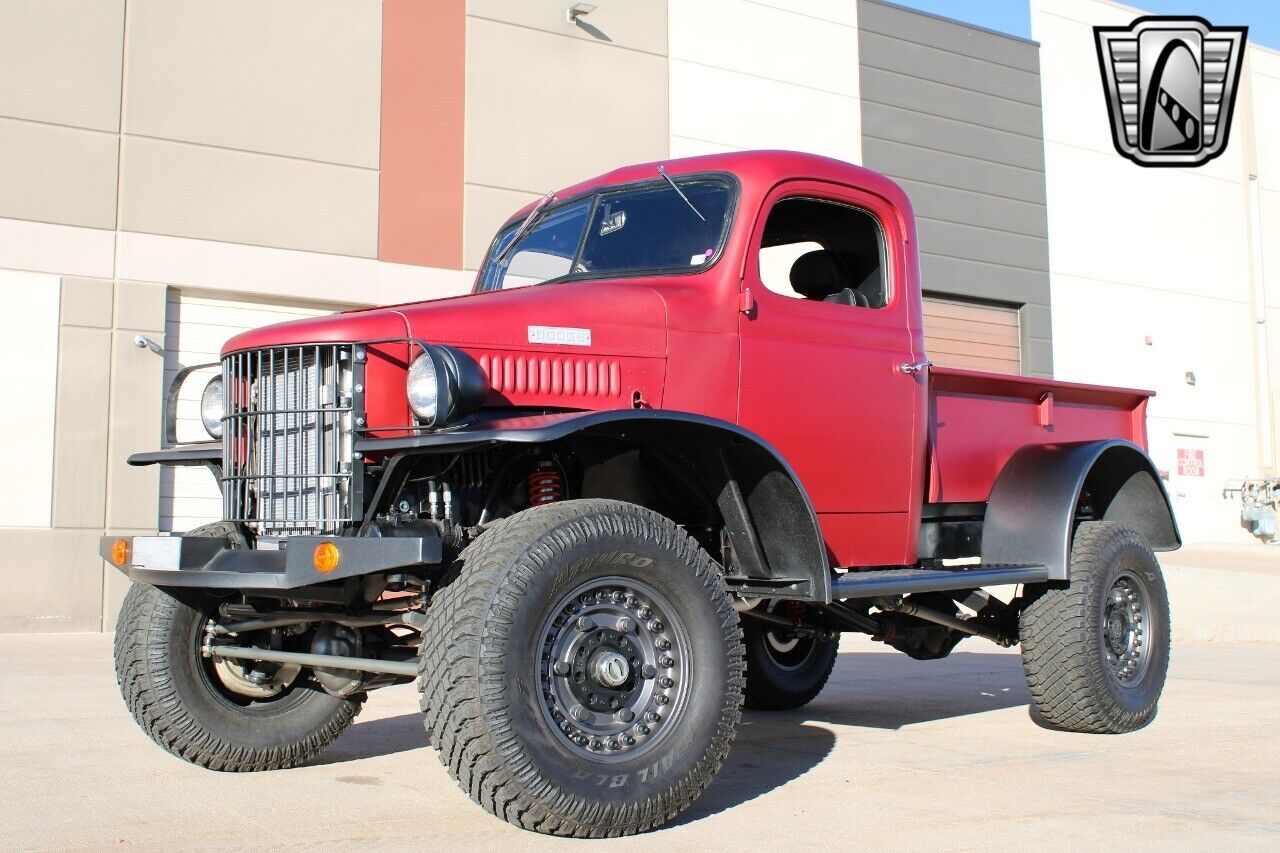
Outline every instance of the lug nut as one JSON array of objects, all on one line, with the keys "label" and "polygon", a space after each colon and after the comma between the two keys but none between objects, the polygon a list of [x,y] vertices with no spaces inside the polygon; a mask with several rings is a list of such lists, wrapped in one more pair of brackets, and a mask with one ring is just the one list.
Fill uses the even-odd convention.
[{"label": "lug nut", "polygon": [[658,680],[659,685],[664,688],[669,688],[674,685],[674,681],[671,677],[664,676]]},{"label": "lug nut", "polygon": [[668,668],[674,665],[675,662],[673,658],[668,655],[664,655],[658,660],[659,665],[665,668]]},{"label": "lug nut", "polygon": [[655,701],[660,705],[665,705],[669,703],[670,699],[666,694],[659,694],[655,697]]},{"label": "lug nut", "polygon": [[576,719],[580,721],[586,721],[589,717],[589,712],[582,705],[574,705],[571,709],[570,714]]},{"label": "lug nut", "polygon": [[603,743],[599,739],[593,739],[590,743],[590,749],[597,750],[603,747]]},{"label": "lug nut", "polygon": [[621,617],[616,620],[615,627],[616,631],[623,634],[630,634],[635,628],[635,624],[633,620],[628,617]]},{"label": "lug nut", "polygon": [[570,670],[570,665],[564,661],[557,661],[553,667],[553,672],[559,676],[565,676],[569,674]]},{"label": "lug nut", "polygon": [[656,647],[660,650],[666,650],[670,649],[671,645],[671,641],[664,637],[658,639],[655,643]]},{"label": "lug nut", "polygon": [[650,735],[651,731],[650,727],[645,725],[640,725],[637,729],[640,735],[645,736]]},{"label": "lug nut", "polygon": [[624,742],[629,746],[635,745],[636,741],[635,737],[630,735],[626,735],[624,738]]},{"label": "lug nut", "polygon": [[637,612],[638,615],[641,619],[646,620],[653,614],[650,608],[646,606],[641,606]]},{"label": "lug nut", "polygon": [[652,723],[658,723],[661,719],[661,715],[656,711],[648,711],[645,716],[646,721]]},{"label": "lug nut", "polygon": [[613,750],[619,749],[621,744],[617,738],[611,739],[608,743],[609,748]]},{"label": "lug nut", "polygon": [[654,633],[661,633],[664,627],[662,622],[657,619],[652,619],[647,624],[647,628]]},{"label": "lug nut", "polygon": [[594,622],[587,616],[580,616],[575,623],[578,630],[584,632],[592,630],[594,626]]},{"label": "lug nut", "polygon": [[624,708],[617,711],[615,717],[619,722],[628,723],[634,719],[634,712],[627,708]]}]

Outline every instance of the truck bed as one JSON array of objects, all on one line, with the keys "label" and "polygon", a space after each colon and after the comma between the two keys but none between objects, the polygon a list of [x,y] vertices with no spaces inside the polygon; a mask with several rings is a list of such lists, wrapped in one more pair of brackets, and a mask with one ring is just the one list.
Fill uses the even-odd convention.
[{"label": "truck bed", "polygon": [[935,366],[930,372],[930,398],[928,503],[986,502],[998,473],[1015,451],[1028,444],[1052,444],[1094,439],[1125,438],[1146,450],[1145,410],[1152,391],[1098,386]]}]

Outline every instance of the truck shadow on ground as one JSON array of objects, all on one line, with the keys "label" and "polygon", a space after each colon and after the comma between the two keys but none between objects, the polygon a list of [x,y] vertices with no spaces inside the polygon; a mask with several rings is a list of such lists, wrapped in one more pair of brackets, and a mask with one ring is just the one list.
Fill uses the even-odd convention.
[{"label": "truck shadow on ground", "polygon": [[1017,654],[955,653],[941,661],[916,661],[899,654],[873,653],[843,653],[838,656],[836,666],[822,694],[803,709],[786,712],[745,712],[735,745],[718,776],[701,798],[671,826],[697,821],[762,796],[806,774],[828,757],[835,747],[836,734],[828,725],[885,730],[1026,705],[1030,702]]},{"label": "truck shadow on ground", "polygon": [[[941,661],[915,661],[901,654],[849,652],[838,655],[836,666],[821,696],[802,709],[786,712],[745,712],[735,744],[719,775],[704,795],[672,826],[696,821],[760,797],[802,776],[826,759],[836,746],[836,733],[831,726],[887,730],[1029,704],[1019,656],[1007,653],[955,653]],[[428,747],[429,743],[420,714],[412,713],[355,723],[316,763],[320,765],[340,764]]]}]

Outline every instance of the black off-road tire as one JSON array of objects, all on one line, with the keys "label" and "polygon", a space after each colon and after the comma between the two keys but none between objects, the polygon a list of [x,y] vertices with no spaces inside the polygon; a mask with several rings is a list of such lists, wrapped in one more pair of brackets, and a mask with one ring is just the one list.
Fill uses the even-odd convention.
[{"label": "black off-road tire", "polygon": [[743,629],[747,664],[745,694],[745,705],[748,709],[773,711],[797,709],[812,701],[823,689],[834,667],[838,653],[839,639],[797,638],[797,648],[784,654],[770,643],[770,633],[779,630],[759,621],[744,616]]},{"label": "black off-road tire", "polygon": [[[1020,635],[1025,675],[1035,707],[1043,721],[1053,728],[1084,733],[1125,733],[1144,727],[1154,718],[1168,668],[1170,653],[1170,625],[1168,597],[1159,566],[1147,542],[1133,530],[1112,522],[1084,522],[1078,528],[1072,545],[1069,587],[1044,589],[1020,615]],[[1115,583],[1125,578],[1138,583],[1144,596],[1142,641],[1147,655],[1143,669],[1122,680],[1109,660],[1104,618]]]},{"label": "black off-road tire", "polygon": [[212,770],[242,772],[291,768],[308,762],[331,744],[358,714],[364,695],[339,700],[310,685],[295,684],[273,701],[241,704],[220,692],[199,650],[205,613],[150,585],[134,584],[127,593],[119,616],[114,647],[117,679],[126,705],[141,729],[161,747],[184,760]]},{"label": "black off-road tire", "polygon": [[[521,828],[561,836],[593,838],[627,835],[659,826],[687,808],[709,784],[727,755],[741,715],[744,662],[740,626],[717,566],[698,544],[669,520],[636,505],[610,500],[572,500],[531,509],[496,523],[462,553],[457,579],[434,597],[422,643],[421,692],[427,730],[442,762],[463,790],[489,812]],[[675,619],[686,625],[691,654],[681,675],[689,685],[681,715],[661,724],[673,726],[633,758],[621,754],[611,763],[575,753],[549,721],[538,679],[544,627],[566,595],[597,578],[624,578],[647,584],[671,604]]]}]

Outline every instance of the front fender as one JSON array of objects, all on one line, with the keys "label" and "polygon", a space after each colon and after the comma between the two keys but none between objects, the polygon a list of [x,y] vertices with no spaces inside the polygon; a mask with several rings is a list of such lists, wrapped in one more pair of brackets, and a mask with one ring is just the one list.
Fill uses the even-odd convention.
[{"label": "front fender", "polygon": [[708,468],[715,472],[703,486],[716,502],[743,567],[752,570],[740,586],[766,596],[830,602],[830,570],[816,512],[800,481],[788,462],[763,438],[735,424],[696,414],[665,410],[629,409],[503,417],[481,420],[432,433],[393,438],[362,439],[356,442],[357,453],[389,455],[452,452],[505,444],[549,444],[579,435],[599,436],[604,435],[633,440],[676,441],[695,447],[708,454]]},{"label": "front fender", "polygon": [[1176,550],[1182,544],[1172,507],[1153,463],[1139,446],[1124,440],[1102,440],[1057,444],[1024,446],[1012,456],[995,481],[986,509],[982,536],[981,555],[983,564],[1037,564],[1047,566],[1050,580],[1069,580],[1070,552],[1081,497],[1086,493],[1097,517],[1131,526],[1142,535],[1155,551]]}]

